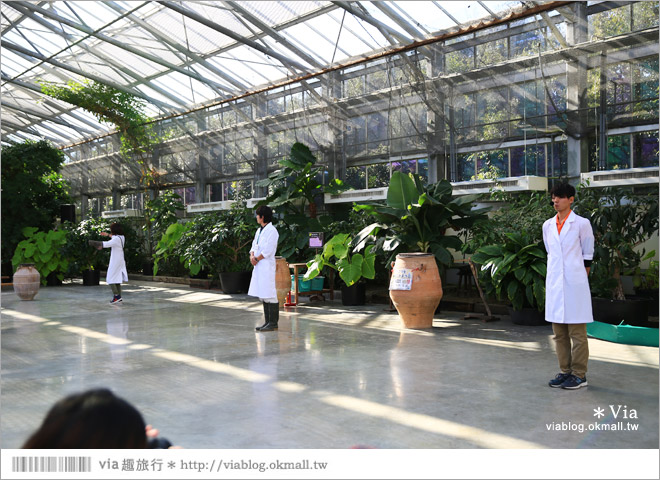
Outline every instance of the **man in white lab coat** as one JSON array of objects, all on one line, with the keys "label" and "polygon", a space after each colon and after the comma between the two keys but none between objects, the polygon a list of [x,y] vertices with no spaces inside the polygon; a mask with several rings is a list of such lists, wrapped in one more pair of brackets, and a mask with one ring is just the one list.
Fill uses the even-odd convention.
[{"label": "man in white lab coat", "polygon": [[589,272],[594,250],[594,239],[592,227],[588,219],[576,215],[571,209],[576,192],[574,187],[568,184],[561,184],[554,187],[550,192],[557,215],[543,223],[543,238],[548,257],[546,284],[545,320],[552,323],[557,355],[561,372],[548,383],[551,388],[578,389],[588,385],[586,376],[589,353],[586,324],[593,322],[591,296],[588,279]]},{"label": "man in white lab coat", "polygon": [[259,206],[256,211],[256,219],[260,226],[255,235],[250,252],[250,260],[254,268],[249,288],[248,295],[259,297],[263,304],[265,322],[261,327],[256,327],[257,331],[264,332],[278,329],[279,311],[279,305],[276,288],[276,262],[275,257],[279,235],[276,228],[272,224],[272,209],[267,206]]}]

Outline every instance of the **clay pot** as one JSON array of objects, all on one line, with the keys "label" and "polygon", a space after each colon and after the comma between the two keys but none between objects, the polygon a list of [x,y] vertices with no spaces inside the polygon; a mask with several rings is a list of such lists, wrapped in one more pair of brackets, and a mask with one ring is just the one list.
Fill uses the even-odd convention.
[{"label": "clay pot", "polygon": [[276,285],[277,297],[279,302],[279,306],[282,308],[286,300],[287,295],[291,288],[291,279],[289,266],[285,258],[280,256],[276,256]]},{"label": "clay pot", "polygon": [[390,297],[402,320],[405,327],[415,329],[431,328],[435,311],[440,302],[443,292],[440,278],[434,255],[422,253],[405,253],[397,255],[392,274],[393,280],[404,269],[412,272],[412,284],[410,290],[390,290]]},{"label": "clay pot", "polygon": [[40,283],[40,274],[35,268],[34,264],[21,264],[13,276],[13,287],[15,292],[21,300],[32,300],[38,294]]}]

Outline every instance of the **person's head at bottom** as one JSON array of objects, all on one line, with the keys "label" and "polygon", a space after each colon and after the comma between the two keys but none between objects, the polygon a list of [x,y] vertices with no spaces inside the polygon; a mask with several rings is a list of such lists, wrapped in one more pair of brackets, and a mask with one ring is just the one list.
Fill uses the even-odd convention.
[{"label": "person's head at bottom", "polygon": [[93,389],[82,393],[70,395],[59,401],[51,408],[38,430],[30,436],[22,448],[31,449],[142,449],[147,447],[146,425],[140,412],[128,402],[116,396],[109,389]]}]

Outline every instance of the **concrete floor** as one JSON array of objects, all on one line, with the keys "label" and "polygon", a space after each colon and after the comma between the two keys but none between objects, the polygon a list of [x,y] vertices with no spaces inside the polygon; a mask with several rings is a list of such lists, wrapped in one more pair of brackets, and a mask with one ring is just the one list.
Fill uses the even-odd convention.
[{"label": "concrete floor", "polygon": [[[558,371],[550,326],[528,327],[513,325],[507,317],[491,323],[463,319],[461,312],[437,314],[431,331],[403,330],[397,315],[382,311],[384,306],[344,307],[338,302],[312,303],[281,313],[279,332],[255,333],[254,326],[262,322],[261,304],[251,297],[194,289],[183,285],[132,281],[124,287],[124,304],[109,306],[110,290],[107,286],[85,287],[79,284],[42,288],[35,301],[20,301],[12,291],[2,292],[2,407],[1,426],[2,448],[19,448],[53,403],[67,394],[105,385],[134,404],[165,438],[187,448],[346,448],[362,444],[379,448],[658,448],[658,349],[590,340],[589,387],[574,392],[549,388],[546,383]],[[602,430],[603,424],[627,427],[627,423],[638,426],[636,431]],[[605,409],[603,419],[594,415],[597,408]]]}]

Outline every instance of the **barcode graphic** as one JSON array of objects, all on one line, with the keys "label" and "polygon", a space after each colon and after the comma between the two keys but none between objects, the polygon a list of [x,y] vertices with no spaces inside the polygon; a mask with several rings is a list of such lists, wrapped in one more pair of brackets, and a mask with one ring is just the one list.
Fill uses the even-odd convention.
[{"label": "barcode graphic", "polygon": [[66,457],[22,456],[20,457],[12,457],[12,472],[91,472],[91,457]]}]

